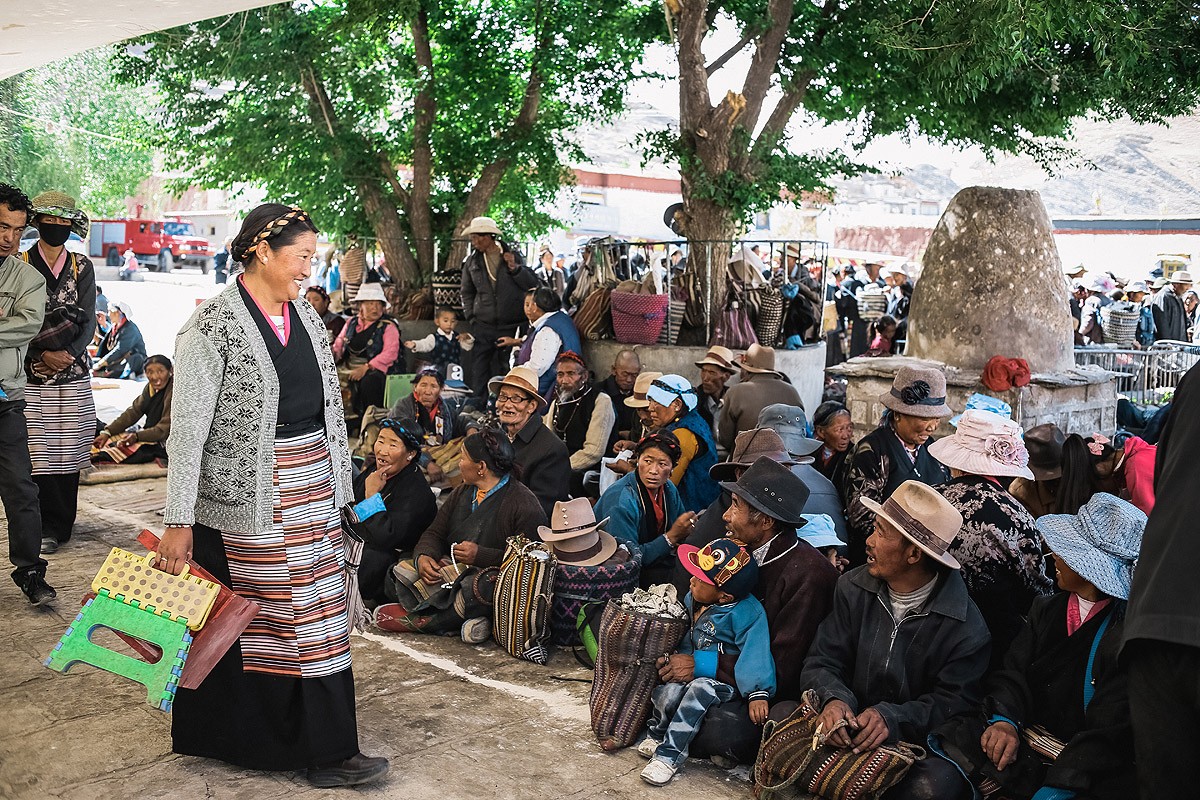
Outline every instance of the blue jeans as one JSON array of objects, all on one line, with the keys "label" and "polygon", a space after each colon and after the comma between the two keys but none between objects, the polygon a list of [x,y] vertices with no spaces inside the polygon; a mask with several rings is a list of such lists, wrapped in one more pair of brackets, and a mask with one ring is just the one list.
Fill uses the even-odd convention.
[{"label": "blue jeans", "polygon": [[652,695],[653,711],[647,735],[661,743],[656,750],[655,757],[677,768],[687,759],[689,745],[695,737],[709,708],[732,699],[736,694],[734,687],[710,678],[700,677],[686,683],[668,683],[655,688]]}]

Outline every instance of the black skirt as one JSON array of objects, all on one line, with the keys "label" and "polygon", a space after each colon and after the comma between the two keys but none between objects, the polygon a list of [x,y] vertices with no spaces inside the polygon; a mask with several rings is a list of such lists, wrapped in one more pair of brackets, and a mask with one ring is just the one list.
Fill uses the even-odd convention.
[{"label": "black skirt", "polygon": [[[292,771],[334,764],[359,753],[352,669],[319,678],[293,678],[243,671],[240,645],[236,642],[196,690],[179,689],[173,706],[172,721],[173,751],[179,754],[213,758],[251,770]],[[193,528],[193,559],[228,586],[231,579],[220,532],[199,524]]]}]

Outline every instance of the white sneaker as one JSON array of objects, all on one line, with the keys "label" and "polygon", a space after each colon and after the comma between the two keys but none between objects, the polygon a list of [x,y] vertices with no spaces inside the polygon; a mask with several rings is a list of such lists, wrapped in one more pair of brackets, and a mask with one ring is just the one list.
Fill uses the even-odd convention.
[{"label": "white sneaker", "polygon": [[671,781],[677,770],[676,768],[665,761],[657,758],[652,758],[642,772],[641,777],[646,783],[656,786],[661,786],[665,785]]},{"label": "white sneaker", "polygon": [[460,633],[462,641],[469,644],[480,644],[488,641],[491,637],[492,627],[491,620],[485,617],[477,617],[466,620],[461,627]]},{"label": "white sneaker", "polygon": [[647,759],[653,759],[657,748],[662,742],[647,735],[637,746],[637,750],[638,754]]}]

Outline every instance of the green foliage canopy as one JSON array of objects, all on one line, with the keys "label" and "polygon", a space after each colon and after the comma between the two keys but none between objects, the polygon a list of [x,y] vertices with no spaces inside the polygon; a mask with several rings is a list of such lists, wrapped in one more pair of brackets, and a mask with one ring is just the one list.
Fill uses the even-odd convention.
[{"label": "green foliage canopy", "polygon": [[[152,85],[160,95],[155,123],[171,167],[186,171],[185,180],[223,188],[245,183],[262,186],[273,199],[305,205],[324,229],[341,234],[373,229],[391,265],[408,258],[434,238],[445,244],[468,216],[492,212],[517,236],[541,233],[554,221],[543,211],[571,175],[565,161],[582,157],[569,144],[567,132],[616,113],[642,53],[650,1],[598,0],[408,0],[310,0],[266,7],[147,36],[119,59],[119,74],[127,83]],[[429,270],[427,254],[419,268]]]},{"label": "green foliage canopy", "polygon": [[152,174],[153,151],[147,144],[150,129],[141,115],[149,93],[116,84],[109,63],[111,50],[104,48],[69,57],[61,61],[0,81],[0,169],[5,179],[33,196],[45,190],[60,190],[72,195],[92,217],[124,216],[126,196],[135,194],[140,183]]}]

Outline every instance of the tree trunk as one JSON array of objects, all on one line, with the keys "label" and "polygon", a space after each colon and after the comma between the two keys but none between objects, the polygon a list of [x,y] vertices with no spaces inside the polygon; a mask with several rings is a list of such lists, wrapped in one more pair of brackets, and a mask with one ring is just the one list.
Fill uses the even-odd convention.
[{"label": "tree trunk", "polygon": [[408,242],[395,205],[376,182],[365,180],[358,183],[358,194],[384,256],[388,270],[396,283],[405,288],[419,286],[422,282],[421,273]]},{"label": "tree trunk", "polygon": [[418,91],[414,101],[414,114],[412,168],[413,178],[408,194],[407,211],[419,265],[422,270],[435,271],[441,266],[436,264],[430,205],[433,166],[432,157],[431,134],[437,111],[433,90],[434,72],[429,38],[427,12],[421,8],[411,24],[418,74]]},{"label": "tree trunk", "polygon": [[740,233],[736,217],[731,211],[703,198],[691,197],[685,191],[684,198],[686,213],[684,233],[689,241],[688,268],[697,270],[706,288],[708,328],[704,332],[706,345],[714,321],[723,309],[726,295],[726,270],[732,249],[731,242]]}]

